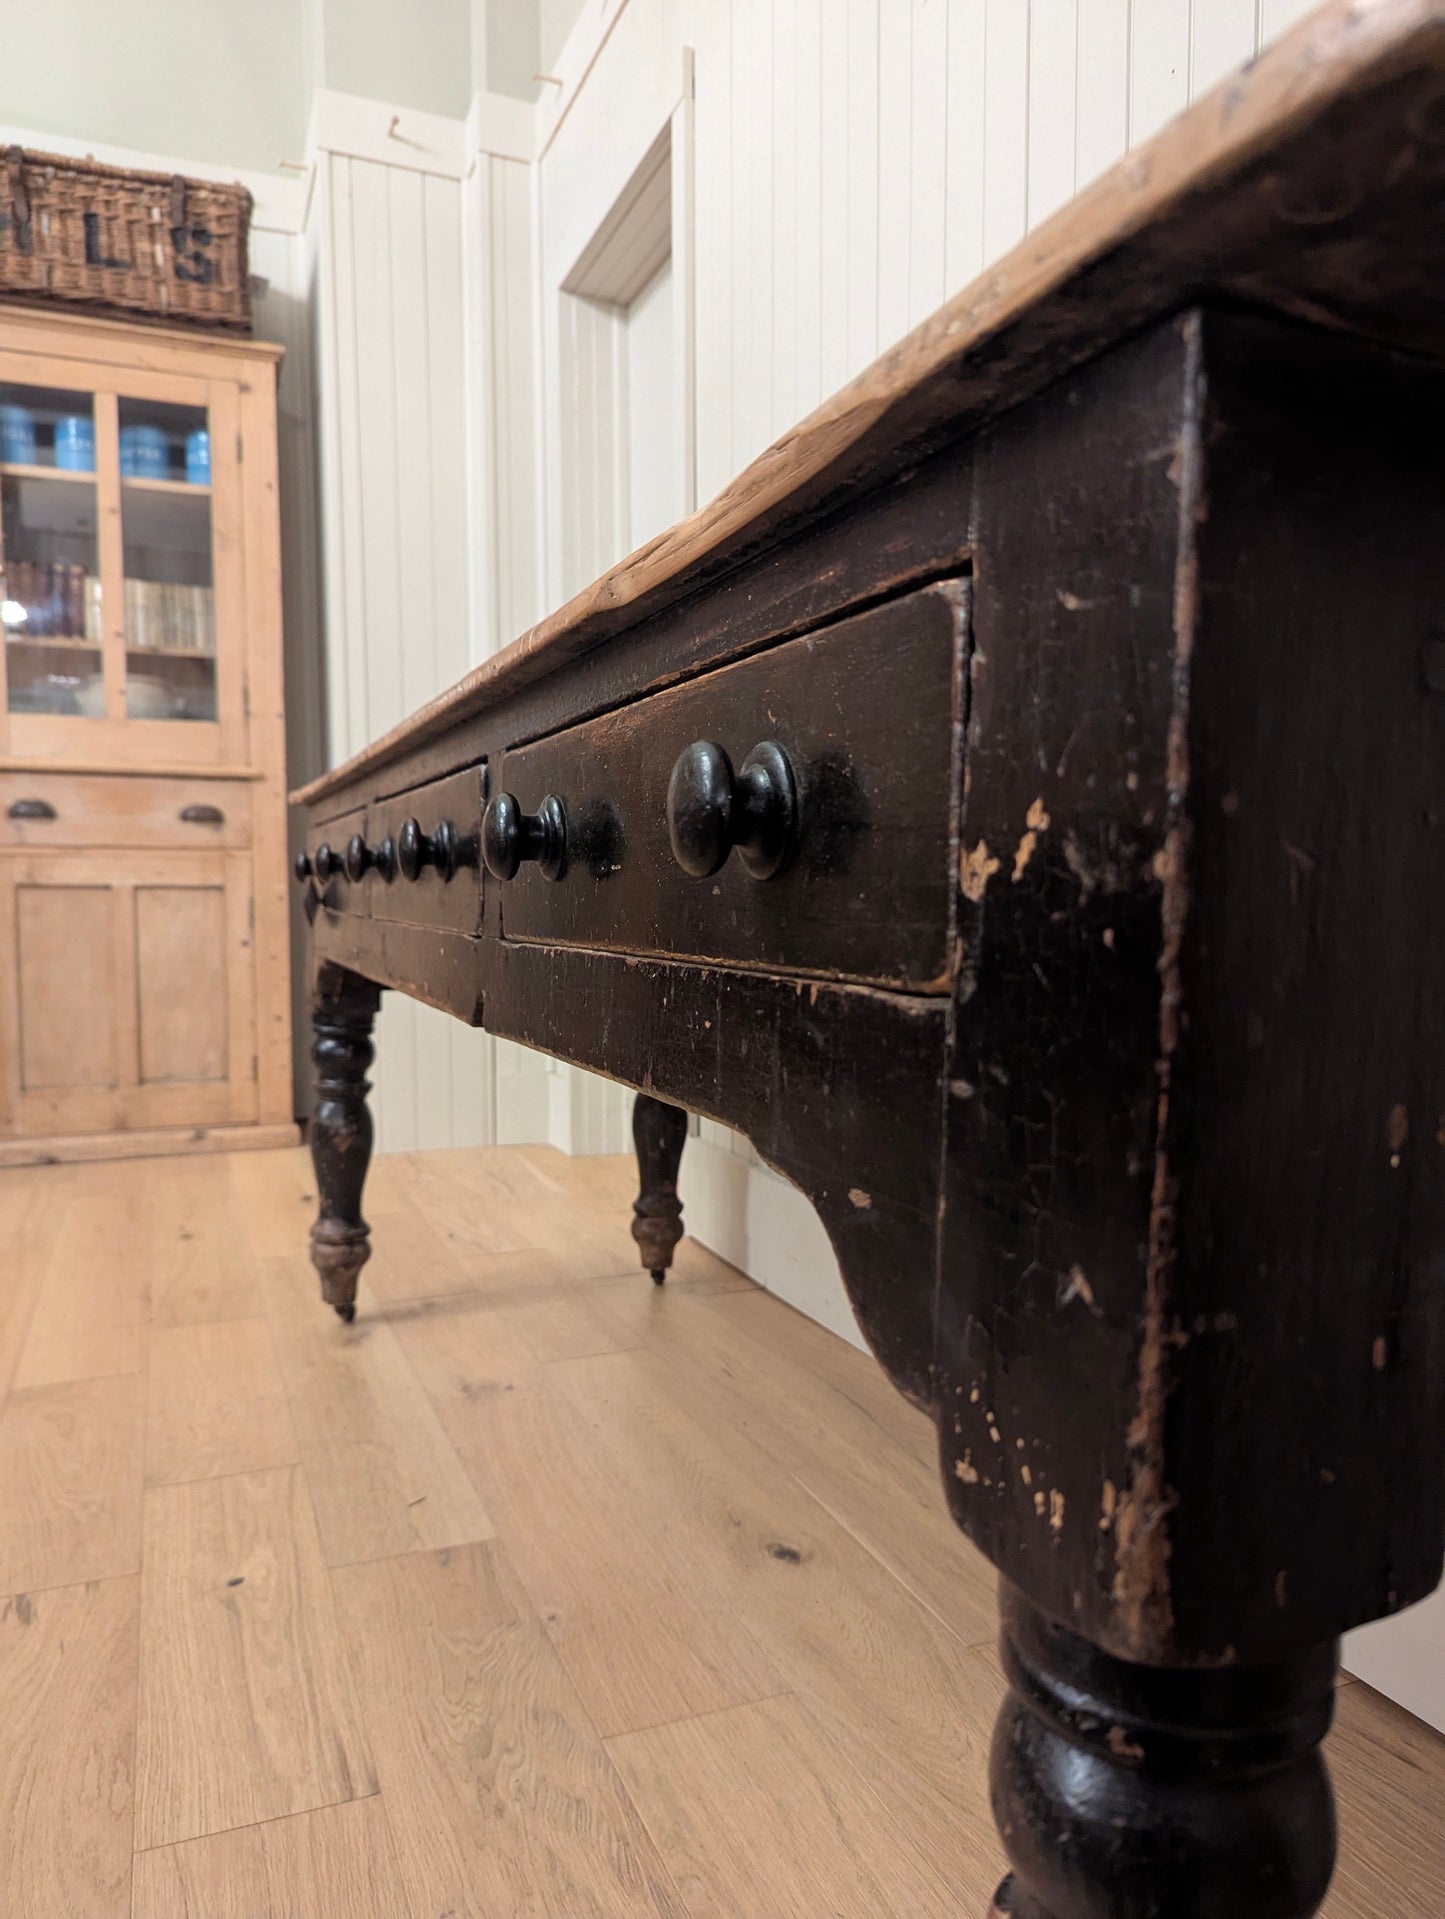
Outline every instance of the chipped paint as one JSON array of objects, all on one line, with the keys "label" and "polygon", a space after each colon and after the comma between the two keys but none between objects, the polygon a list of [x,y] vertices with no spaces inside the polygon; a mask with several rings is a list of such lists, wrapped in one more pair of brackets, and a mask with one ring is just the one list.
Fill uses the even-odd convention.
[{"label": "chipped paint", "polygon": [[1142,1745],[1130,1739],[1125,1729],[1117,1724],[1109,1728],[1105,1736],[1106,1743],[1111,1753],[1117,1758],[1141,1762],[1145,1757],[1145,1751]]},{"label": "chipped paint", "polygon": [[1066,1286],[1060,1291],[1058,1303],[1061,1309],[1078,1299],[1093,1313],[1099,1312],[1092,1289],[1081,1266],[1076,1263],[1069,1270]]},{"label": "chipped paint", "polygon": [[849,1202],[858,1210],[869,1210],[872,1206],[871,1195],[866,1191],[857,1187],[851,1187],[848,1192]]},{"label": "chipped paint", "polygon": [[1021,1480],[1025,1487],[1032,1487],[1032,1471],[1028,1464],[1024,1462],[1020,1469]]},{"label": "chipped paint", "polygon": [[1126,1437],[1131,1461],[1130,1487],[1118,1495],[1114,1517],[1115,1565],[1112,1593],[1119,1611],[1121,1636],[1138,1656],[1166,1648],[1173,1632],[1169,1522],[1178,1498],[1168,1483],[1165,1423],[1170,1386],[1168,1320],[1175,1260],[1176,1178],[1169,1162],[1172,1070],[1181,1035],[1185,991],[1181,957],[1189,910],[1189,674],[1199,591],[1197,529],[1205,515],[1199,407],[1202,384],[1202,328],[1197,313],[1183,324],[1187,363],[1185,413],[1178,446],[1178,555],[1172,613],[1174,700],[1169,726],[1167,760],[1168,811],[1163,841],[1152,863],[1160,888],[1161,946],[1157,966],[1160,982],[1154,1172],[1151,1189],[1143,1313],[1137,1361],[1137,1403]]},{"label": "chipped paint", "polygon": [[1374,1339],[1372,1350],[1372,1361],[1374,1369],[1378,1372],[1383,1372],[1386,1368],[1388,1357],[1388,1340],[1383,1334]]},{"label": "chipped paint", "polygon": [[1117,1488],[1111,1479],[1106,1478],[1103,1482],[1101,1493],[1101,1508],[1098,1525],[1100,1531],[1109,1531],[1114,1523],[1118,1499]]},{"label": "chipped paint", "polygon": [[1044,807],[1042,796],[1034,798],[1026,813],[1026,830],[1022,836],[1016,851],[1012,881],[1016,883],[1023,876],[1036,848],[1039,834],[1047,829],[1050,823],[1050,816]]},{"label": "chipped paint", "polygon": [[955,1474],[963,1483],[971,1485],[979,1483],[980,1476],[977,1470],[972,1464],[969,1451],[965,1451],[963,1458],[955,1462]]},{"label": "chipped paint", "polygon": [[1062,1491],[1055,1489],[1049,1493],[1049,1522],[1051,1530],[1057,1534],[1062,1531],[1065,1512],[1065,1496]]},{"label": "chipped paint", "polygon": [[1038,1517],[1043,1517],[1047,1508],[1046,1496],[1043,1489],[1035,1490],[1033,1497],[1035,1511]]},{"label": "chipped paint", "polygon": [[1000,860],[989,853],[987,841],[981,839],[975,848],[963,852],[960,863],[960,883],[963,894],[970,902],[977,903],[982,900],[989,879],[1000,867]]}]

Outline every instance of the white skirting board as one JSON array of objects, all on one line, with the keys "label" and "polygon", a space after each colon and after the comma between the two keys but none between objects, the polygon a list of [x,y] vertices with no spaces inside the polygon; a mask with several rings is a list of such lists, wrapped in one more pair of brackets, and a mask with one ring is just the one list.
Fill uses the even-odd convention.
[{"label": "white skirting board", "polygon": [[1416,1716],[1445,1734],[1445,1587],[1439,1588],[1423,1601],[1403,1613],[1358,1629],[1346,1636],[1343,1652],[1344,1668],[1407,1708]]},{"label": "white skirting board", "polygon": [[684,1151],[679,1185],[685,1231],[768,1290],[859,1348],[867,1348],[845,1293],[831,1245],[815,1211],[799,1190],[745,1151],[720,1142],[730,1138],[723,1130],[703,1121],[708,1133],[689,1137]]}]

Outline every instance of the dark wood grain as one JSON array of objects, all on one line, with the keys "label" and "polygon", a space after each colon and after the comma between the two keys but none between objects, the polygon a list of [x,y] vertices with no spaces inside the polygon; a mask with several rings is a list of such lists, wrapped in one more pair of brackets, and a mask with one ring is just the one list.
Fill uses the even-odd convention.
[{"label": "dark wood grain", "polygon": [[[525,866],[502,892],[504,936],[627,949],[945,992],[949,984],[954,812],[951,711],[968,629],[966,582],[929,588],[504,756],[497,780],[529,810],[548,792],[561,798],[568,817],[569,873],[562,885]],[[751,748],[764,738],[778,743],[792,764],[798,794],[799,836],[793,856],[775,878],[756,880],[736,853],[711,877],[693,878],[680,869],[669,848],[666,796],[673,764],[693,740],[717,741],[738,769]]]},{"label": "dark wood grain", "polygon": [[959,1521],[1034,1602],[1123,1657],[1179,1663],[1271,1658],[1417,1598],[1438,1581],[1445,1525],[1439,1484],[1423,1485],[1411,1444],[1445,1425],[1438,1263],[1445,1230],[1438,1114],[1445,1109],[1445,1015],[1427,954],[1441,952],[1445,718],[1421,667],[1435,620],[1445,528],[1440,373],[1269,323],[1193,314],[1023,412],[998,435],[979,467],[977,645],[964,820],[964,958],[949,1096],[947,1203],[938,1329],[946,1482]]},{"label": "dark wood grain", "polygon": [[373,851],[389,838],[395,843],[408,820],[415,820],[424,835],[430,835],[445,821],[457,835],[458,859],[456,871],[445,876],[433,865],[426,865],[414,881],[397,872],[389,881],[375,868],[367,874],[360,889],[347,890],[346,909],[377,919],[395,920],[471,934],[481,930],[484,876],[479,854],[480,820],[487,793],[487,770],[484,763],[371,802],[366,806],[364,831],[367,844]]}]

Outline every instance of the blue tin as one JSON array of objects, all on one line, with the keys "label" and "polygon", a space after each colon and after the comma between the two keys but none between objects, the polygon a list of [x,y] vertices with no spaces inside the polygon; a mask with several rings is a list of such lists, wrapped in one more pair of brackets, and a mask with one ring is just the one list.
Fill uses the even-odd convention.
[{"label": "blue tin", "polygon": [[88,414],[61,416],[55,426],[55,463],[58,468],[70,471],[93,471],[95,467],[95,445],[93,420]]},{"label": "blue tin", "polygon": [[185,469],[187,482],[194,485],[209,485],[211,481],[211,459],[209,434],[207,429],[194,429],[185,438]]},{"label": "blue tin", "polygon": [[35,465],[37,457],[36,423],[34,413],[23,407],[9,404],[0,406],[0,459],[9,464]]},{"label": "blue tin", "polygon": [[120,468],[123,478],[168,478],[170,473],[169,443],[163,429],[150,425],[132,425],[121,428],[119,436]]}]

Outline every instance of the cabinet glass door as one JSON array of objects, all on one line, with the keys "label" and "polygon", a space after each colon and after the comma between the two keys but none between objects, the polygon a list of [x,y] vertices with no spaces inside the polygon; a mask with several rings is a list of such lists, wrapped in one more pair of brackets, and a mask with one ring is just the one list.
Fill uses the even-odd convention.
[{"label": "cabinet glass door", "polygon": [[80,719],[104,719],[107,707],[102,631],[94,400],[90,393],[0,381],[0,620],[3,624],[5,704],[9,714],[67,715]]},{"label": "cabinet glass door", "polygon": [[122,523],[125,660],[125,712],[127,719],[185,723],[217,721],[218,713],[217,656],[209,416],[206,407],[120,397],[118,427]]}]

